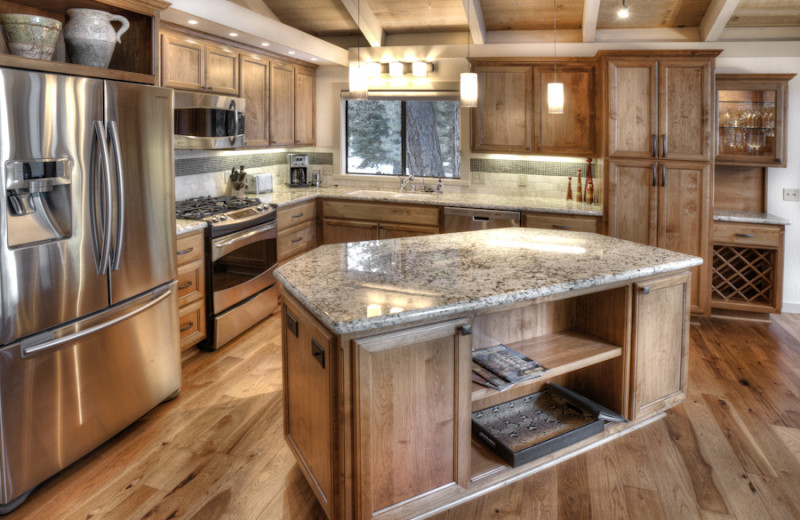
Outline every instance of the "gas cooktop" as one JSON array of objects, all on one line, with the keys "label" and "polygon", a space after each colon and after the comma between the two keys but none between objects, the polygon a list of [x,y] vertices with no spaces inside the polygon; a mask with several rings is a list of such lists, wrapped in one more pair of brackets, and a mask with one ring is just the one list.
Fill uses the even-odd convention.
[{"label": "gas cooktop", "polygon": [[258,198],[247,198],[227,196],[219,196],[217,197],[199,197],[176,202],[176,217],[180,219],[199,220],[204,220],[208,222],[210,228],[216,228],[212,235],[217,235],[223,231],[231,231],[264,222],[274,220],[276,216],[276,210],[273,205],[262,203]]}]

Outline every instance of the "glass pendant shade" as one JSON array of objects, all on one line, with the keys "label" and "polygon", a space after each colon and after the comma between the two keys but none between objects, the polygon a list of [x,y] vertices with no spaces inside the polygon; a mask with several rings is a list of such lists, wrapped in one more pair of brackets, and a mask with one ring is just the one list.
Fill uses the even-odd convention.
[{"label": "glass pendant shade", "polygon": [[404,72],[404,64],[398,61],[394,61],[389,63],[389,75],[392,77],[402,77]]},{"label": "glass pendant shade", "polygon": [[563,83],[548,83],[547,88],[547,95],[548,113],[553,114],[564,114],[564,92]]},{"label": "glass pendant shade", "polygon": [[461,73],[460,78],[460,105],[464,108],[472,108],[477,107],[478,91],[478,78],[476,73]]},{"label": "glass pendant shade", "polygon": [[364,64],[367,70],[367,74],[368,78],[380,78],[382,71],[382,64],[379,62],[371,62]]},{"label": "glass pendant shade", "polygon": [[359,62],[351,64],[349,68],[349,91],[351,99],[367,99],[368,84],[367,67],[363,64]]},{"label": "glass pendant shade", "polygon": [[426,77],[428,70],[428,64],[423,61],[415,61],[412,65],[412,75],[415,77]]}]

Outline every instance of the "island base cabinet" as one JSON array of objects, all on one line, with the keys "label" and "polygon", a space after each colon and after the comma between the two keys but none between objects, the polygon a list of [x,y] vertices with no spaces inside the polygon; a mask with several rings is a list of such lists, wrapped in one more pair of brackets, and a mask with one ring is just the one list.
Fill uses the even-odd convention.
[{"label": "island base cabinet", "polygon": [[470,403],[471,367],[471,340],[467,319],[449,321],[355,340],[353,346],[355,420],[356,472],[355,490],[357,518],[366,519],[415,497],[449,486],[467,487],[469,476],[469,457],[471,442]]},{"label": "island base cabinet", "polygon": [[[630,419],[635,420],[658,413],[684,399],[687,381],[689,337],[690,273],[685,273],[652,281],[634,284],[633,348]],[[680,356],[675,350],[680,347]]]},{"label": "island base cabinet", "polygon": [[332,335],[310,315],[287,298],[282,311],[284,380],[284,429],[285,437],[320,504],[330,519],[332,515],[334,454],[333,447],[333,379],[331,375]]}]

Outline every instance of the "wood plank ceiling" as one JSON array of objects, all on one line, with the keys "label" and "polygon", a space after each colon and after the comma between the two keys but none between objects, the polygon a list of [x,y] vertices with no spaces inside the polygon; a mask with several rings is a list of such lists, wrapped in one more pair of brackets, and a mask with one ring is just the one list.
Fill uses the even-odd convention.
[{"label": "wood plank ceiling", "polygon": [[[323,39],[350,36],[357,37],[358,31],[357,16],[361,13],[361,31],[372,46],[391,45],[392,38],[399,35],[418,35],[418,44],[426,44],[423,34],[463,32],[467,30],[467,5],[470,10],[470,32],[475,43],[540,40],[553,28],[553,0],[233,0],[253,8],[255,3],[262,12],[260,1],[281,22]],[[631,16],[625,20],[616,16],[623,0],[556,0],[559,41],[662,41],[666,39],[689,41],[706,41],[740,39],[771,39],[800,40],[800,0],[626,0]],[[747,33],[731,31],[737,28],[749,28]],[[777,34],[774,28],[792,29]],[[339,38],[338,42],[350,41]]]}]

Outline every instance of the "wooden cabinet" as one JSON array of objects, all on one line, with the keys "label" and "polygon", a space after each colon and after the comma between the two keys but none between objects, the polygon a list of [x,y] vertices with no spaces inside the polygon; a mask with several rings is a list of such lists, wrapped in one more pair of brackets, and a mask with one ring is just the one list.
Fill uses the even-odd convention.
[{"label": "wooden cabinet", "polygon": [[[596,134],[595,127],[596,109],[596,77],[594,64],[565,64],[559,65],[556,72],[552,65],[535,65],[534,70],[534,152],[545,154],[561,154],[592,157],[596,150]],[[557,80],[564,85],[564,114],[549,114],[547,108],[547,84]]]},{"label": "wooden cabinet", "polygon": [[270,61],[263,56],[247,53],[242,53],[240,67],[240,79],[241,97],[245,99],[245,113],[246,117],[245,132],[245,139],[248,146],[254,146],[265,147],[269,145],[269,119],[270,101],[269,97],[270,85]]},{"label": "wooden cabinet", "polygon": [[634,420],[660,412],[685,398],[687,379],[689,343],[689,274],[680,274],[656,280],[634,284],[633,333],[631,375],[630,418]]},{"label": "wooden cabinet", "polygon": [[239,95],[239,53],[237,49],[198,39],[178,32],[164,31],[161,36],[162,40],[162,86],[185,90],[209,91],[220,94]]},{"label": "wooden cabinet", "polygon": [[315,118],[316,114],[315,109],[316,94],[315,85],[316,75],[315,70],[302,67],[296,66],[294,76],[294,98],[295,102],[294,111],[294,129],[295,145],[313,145],[316,143],[315,125]]},{"label": "wooden cabinet", "polygon": [[108,68],[100,68],[82,65],[72,64],[62,42],[57,48],[52,60],[48,61],[21,57],[9,54],[4,41],[0,37],[0,66],[87,77],[92,77],[153,85],[157,83],[156,70],[158,62],[156,32],[158,25],[159,13],[170,6],[168,2],[161,0],[138,0],[134,1],[106,0],[84,0],[77,2],[70,0],[26,0],[22,2],[6,2],[1,11],[44,16],[55,19],[65,24],[68,19],[65,10],[76,7],[95,9],[121,15],[129,20],[130,28],[121,38],[122,43],[117,45]]},{"label": "wooden cabinet", "polygon": [[316,244],[316,201],[313,200],[279,208],[277,213],[278,235],[277,245],[278,249],[278,261],[283,262],[295,256],[314,248]]},{"label": "wooden cabinet", "polygon": [[479,97],[477,109],[472,112],[472,150],[476,152],[497,152],[526,154],[535,153],[555,155],[594,155],[596,148],[595,142],[596,70],[594,62],[566,63],[558,66],[557,79],[564,84],[565,104],[564,114],[548,114],[547,109],[547,84],[555,79],[553,64],[536,64],[529,62],[509,64],[479,64],[474,67],[479,79]]},{"label": "wooden cabinet", "polygon": [[184,350],[194,345],[206,337],[205,308],[205,272],[204,239],[204,231],[200,230],[180,235],[177,240],[178,303],[179,307],[179,329],[181,349]]},{"label": "wooden cabinet", "polygon": [[711,308],[732,311],[766,313],[780,313],[782,304],[784,229],[784,225],[752,224],[745,224],[733,222],[714,222],[713,241]]},{"label": "wooden cabinet", "polygon": [[713,81],[713,58],[717,50],[704,57],[693,57],[698,53],[692,50],[689,57],[612,57],[607,59],[607,156],[615,158],[667,158],[673,160],[711,161],[710,123],[713,119],[711,96]]},{"label": "wooden cabinet", "polygon": [[472,151],[479,152],[531,153],[533,138],[533,79],[531,66],[477,66],[473,69],[478,75],[479,87],[478,106],[472,113]]},{"label": "wooden cabinet", "polygon": [[573,215],[546,213],[524,213],[522,216],[522,227],[549,229],[577,231],[598,233],[600,217],[577,215]]},{"label": "wooden cabinet", "polygon": [[[711,220],[710,209],[711,181],[709,164],[704,162],[617,160],[608,160],[608,204],[611,209],[607,218],[608,234],[620,238],[689,254],[707,259]],[[709,270],[708,262],[692,269],[692,312],[705,313],[707,309]]]},{"label": "wooden cabinet", "polygon": [[323,244],[329,244],[415,236],[440,233],[440,208],[433,206],[401,204],[397,203],[380,203],[336,200],[323,200],[321,208]]},{"label": "wooden cabinet", "polygon": [[269,124],[270,132],[270,146],[294,146],[294,109],[295,105],[294,66],[290,64],[273,61],[271,65],[270,112]]},{"label": "wooden cabinet", "polygon": [[283,307],[282,319],[283,343],[284,433],[289,446],[302,463],[298,466],[311,484],[312,489],[328,517],[332,517],[332,508],[334,469],[334,380],[332,366],[335,353],[331,334],[306,311],[289,300]]},{"label": "wooden cabinet", "polygon": [[758,75],[736,74],[717,74],[716,79],[717,129],[717,139],[716,164],[780,167],[785,168],[787,164],[786,128],[787,108],[787,90],[788,82],[796,74],[770,74]]}]

